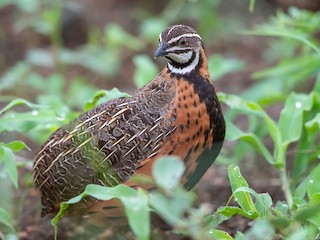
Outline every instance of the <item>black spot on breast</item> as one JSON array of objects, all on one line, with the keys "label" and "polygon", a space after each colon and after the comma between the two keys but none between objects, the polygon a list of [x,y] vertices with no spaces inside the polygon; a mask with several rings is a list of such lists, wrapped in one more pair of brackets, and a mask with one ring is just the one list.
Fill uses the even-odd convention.
[{"label": "black spot on breast", "polygon": [[194,149],[190,148],[185,158],[184,157],[184,162],[187,166],[188,161],[193,150]]},{"label": "black spot on breast", "polygon": [[194,149],[195,153],[198,149],[199,147],[199,142],[198,142]]}]

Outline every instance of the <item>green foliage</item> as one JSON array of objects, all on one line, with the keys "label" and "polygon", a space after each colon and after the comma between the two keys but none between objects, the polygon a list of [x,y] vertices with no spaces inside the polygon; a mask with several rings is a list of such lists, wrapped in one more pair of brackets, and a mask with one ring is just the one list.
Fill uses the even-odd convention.
[{"label": "green foliage", "polygon": [[100,200],[109,200],[114,198],[118,198],[122,203],[125,209],[126,214],[128,218],[129,225],[139,240],[149,239],[150,231],[149,210],[147,204],[147,195],[141,190],[135,190],[127,186],[123,185],[119,185],[115,187],[105,187],[97,185],[88,185],[83,193],[80,195],[71,199],[67,202],[61,204],[60,210],[56,217],[51,221],[55,229],[55,239],[57,236],[57,223],[67,209],[70,204],[74,204],[80,201],[83,197],[90,196]]},{"label": "green foliage", "polygon": [[210,73],[212,80],[217,80],[221,78],[227,74],[238,72],[244,69],[245,65],[246,64],[242,61],[238,59],[227,59],[218,54],[214,54],[208,58],[208,65]]},{"label": "green foliage", "polygon": [[144,55],[138,55],[133,58],[133,61],[135,65],[134,81],[135,85],[139,88],[145,85],[150,81],[157,75],[158,71],[158,70],[155,64],[148,56]]},{"label": "green foliage", "polygon": [[251,88],[244,92],[242,96],[249,100],[256,101],[265,105],[271,105],[275,102],[283,100],[291,91],[301,85],[305,85],[307,81],[311,80],[319,75],[320,51],[318,44],[317,34],[320,21],[320,13],[303,10],[294,8],[290,8],[288,14],[279,11],[276,16],[271,17],[270,21],[265,24],[257,26],[254,30],[244,32],[253,35],[280,37],[278,41],[273,41],[271,47],[267,50],[266,54],[271,61],[278,61],[278,64],[268,69],[262,70],[253,74],[253,78],[259,81]]},{"label": "green foliage", "polygon": [[14,232],[15,231],[14,229],[14,225],[10,215],[5,209],[1,208],[0,209],[0,224],[2,224],[9,228],[10,230],[10,231]]},{"label": "green foliage", "polygon": [[[212,213],[206,204],[195,207],[196,196],[195,192],[187,192],[179,183],[185,168],[182,162],[173,157],[168,157],[157,160],[153,167],[153,180],[148,180],[155,185],[156,189],[150,193],[121,185],[109,188],[90,184],[82,194],[62,204],[60,212],[52,222],[57,232],[57,223],[71,204],[77,203],[84,197],[89,195],[101,200],[116,198],[122,202],[131,228],[137,239],[147,239],[151,238],[150,211],[154,211],[172,227],[174,232],[197,239],[261,239],[261,235],[266,239],[317,239],[320,235],[320,166],[319,162],[320,150],[319,136],[320,128],[320,51],[317,37],[320,21],[319,13],[291,8],[287,13],[279,12],[266,23],[246,32],[246,34],[277,37],[264,54],[273,67],[254,73],[252,77],[255,81],[252,86],[238,96],[219,92],[219,99],[226,105],[227,141],[237,141],[235,150],[224,149],[222,158],[232,159],[236,163],[240,163],[243,157],[251,156],[254,161],[266,160],[278,173],[285,199],[277,202],[267,193],[260,193],[253,189],[241,173],[237,165],[228,166],[228,175],[232,193],[227,203]],[[22,17],[17,18],[16,29],[21,30],[29,28],[48,36],[53,44],[53,49],[29,49],[24,60],[8,69],[0,79],[0,89],[12,95],[1,94],[0,99],[4,106],[0,111],[0,134],[9,134],[9,139],[20,139],[20,134],[38,143],[43,143],[52,132],[80,114],[103,102],[116,98],[130,96],[115,89],[109,91],[99,90],[91,84],[85,76],[77,76],[70,80],[66,75],[67,69],[73,65],[79,65],[99,75],[110,77],[116,76],[120,68],[123,58],[140,52],[157,39],[159,32],[172,23],[182,20],[198,19],[199,33],[206,39],[212,39],[222,27],[221,20],[216,13],[217,1],[192,1],[186,5],[177,0],[172,0],[159,15],[155,16],[146,10],[135,10],[140,36],[135,37],[117,24],[110,24],[100,31],[90,29],[89,44],[74,50],[65,49],[62,45],[59,30],[62,1],[56,1],[54,5],[46,1],[0,1],[0,7],[13,2],[22,13]],[[18,188],[18,167],[23,166],[17,159],[28,147],[23,141],[12,140],[0,143],[0,184],[7,179],[13,187]],[[213,55],[208,58],[212,79],[217,80],[230,73],[237,72],[245,68],[245,63],[240,60]],[[134,80],[137,87],[143,86],[155,76],[158,70],[151,58],[144,55],[137,55],[133,59],[135,66]],[[233,218],[237,214],[252,221],[253,226],[245,232],[237,232],[234,236],[219,229],[221,223]],[[5,203],[0,202],[0,224],[4,226],[6,231],[15,234],[16,224],[11,210],[6,208]],[[248,121],[247,129],[237,128],[236,119],[243,115]],[[270,115],[268,107],[272,107],[276,103],[280,105],[279,119]],[[36,71],[35,66],[52,69],[45,77]],[[253,11],[255,0],[250,0],[249,10]],[[30,159],[23,159],[25,164],[32,165]]]}]

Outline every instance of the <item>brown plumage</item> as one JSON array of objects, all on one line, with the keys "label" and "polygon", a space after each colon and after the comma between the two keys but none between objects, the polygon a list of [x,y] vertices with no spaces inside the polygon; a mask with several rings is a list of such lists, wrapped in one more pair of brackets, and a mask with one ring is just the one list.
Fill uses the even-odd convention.
[{"label": "brown plumage", "polygon": [[[165,56],[169,64],[150,83],[133,93],[131,97],[118,99],[106,102],[81,115],[76,119],[56,131],[46,142],[36,157],[33,168],[33,174],[36,188],[41,191],[42,215],[58,211],[61,202],[69,199],[81,193],[87,185],[93,183],[108,186],[114,186],[121,183],[132,185],[130,177],[136,174],[142,174],[151,175],[151,168],[154,160],[161,156],[168,155],[178,155],[185,163],[187,168],[182,181],[188,189],[192,188],[199,180],[218,155],[224,139],[225,131],[225,124],[219,103],[209,76],[207,62],[201,39],[194,29],[184,25],[175,25],[164,30],[160,35],[160,46],[156,52],[155,57]],[[96,202],[91,199],[86,199],[76,208],[85,209],[92,207]]]}]

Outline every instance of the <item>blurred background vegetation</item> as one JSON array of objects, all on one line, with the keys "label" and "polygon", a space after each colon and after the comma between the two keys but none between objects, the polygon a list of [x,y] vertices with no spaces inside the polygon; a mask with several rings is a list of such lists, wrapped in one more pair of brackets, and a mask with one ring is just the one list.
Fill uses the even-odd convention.
[{"label": "blurred background vegetation", "polygon": [[[161,1],[131,0],[86,1],[82,0],[53,0],[49,1],[33,0],[0,0],[0,185],[0,234],[10,239],[52,239],[53,235],[49,219],[41,219],[39,196],[32,186],[31,170],[32,161],[40,146],[52,132],[81,113],[106,100],[123,96],[146,84],[158,73],[165,64],[164,60],[153,60],[153,54],[158,44],[159,33],[168,26],[177,23],[187,24],[195,28],[203,38],[209,63],[211,75],[223,106],[228,125],[227,140],[221,155],[196,188],[197,198],[195,205],[203,204],[214,213],[206,226],[226,232],[215,231],[212,239],[283,239],[313,239],[319,236],[320,219],[313,214],[319,214],[319,208],[313,208],[320,200],[319,148],[320,104],[320,82],[319,78],[320,58],[319,40],[320,36],[320,2],[315,0],[296,1],[278,0],[243,1],[221,0],[169,0]],[[61,239],[78,239],[84,231],[68,222],[60,227]],[[200,228],[198,235],[192,229],[179,231],[196,239],[203,239],[203,232],[208,228]],[[228,208],[230,195],[237,197],[231,204],[240,208]],[[241,175],[239,169],[232,164],[239,166],[245,179],[235,180],[234,175]],[[251,194],[253,189],[269,196]],[[194,219],[188,225],[201,224]],[[168,222],[175,228],[175,221]],[[178,221],[184,220],[179,214]],[[199,220],[204,221],[204,213]]]}]

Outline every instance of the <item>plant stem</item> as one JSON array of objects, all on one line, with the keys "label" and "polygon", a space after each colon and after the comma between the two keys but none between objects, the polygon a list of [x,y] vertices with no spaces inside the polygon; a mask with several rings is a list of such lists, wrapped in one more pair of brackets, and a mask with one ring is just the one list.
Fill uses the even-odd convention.
[{"label": "plant stem", "polygon": [[288,177],[286,172],[286,168],[284,165],[284,167],[280,169],[280,176],[282,184],[282,186],[285,196],[289,209],[290,210],[292,208],[293,202],[292,194],[290,189],[290,185],[288,179]]}]

